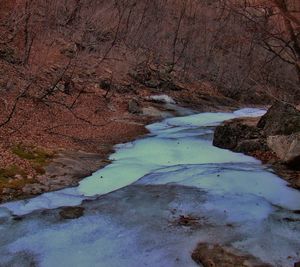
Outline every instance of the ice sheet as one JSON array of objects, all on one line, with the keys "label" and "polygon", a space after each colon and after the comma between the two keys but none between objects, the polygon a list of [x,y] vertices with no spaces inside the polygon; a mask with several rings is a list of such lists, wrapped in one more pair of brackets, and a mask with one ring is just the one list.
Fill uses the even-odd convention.
[{"label": "ice sheet", "polygon": [[[261,115],[265,111],[254,109],[244,109],[233,113],[207,113],[165,120],[149,126],[151,133],[148,137],[127,144],[117,145],[115,154],[110,155],[113,163],[83,180],[78,187],[47,193],[32,199],[3,204],[0,209],[0,266],[36,266],[44,267],[53,266],[61,267],[68,266],[106,267],[123,266],[137,267],[144,266],[196,266],[189,255],[198,242],[204,242],[230,245],[246,253],[250,253],[275,266],[291,266],[300,258],[300,215],[292,211],[300,209],[300,192],[288,187],[286,183],[251,157],[213,147],[211,141],[213,126],[225,119],[248,115],[252,116]],[[71,220],[63,220],[55,208],[80,205],[85,208],[83,217]],[[178,224],[178,218],[184,215],[194,217],[198,223],[194,226],[186,226]],[[19,215],[27,215],[15,221],[9,212]]]},{"label": "ice sheet", "polygon": [[116,152],[109,157],[114,162],[83,180],[77,188],[72,189],[71,195],[68,194],[71,189],[61,190],[57,193],[47,193],[30,200],[21,201],[5,204],[0,206],[8,209],[13,213],[17,215],[23,215],[38,209],[47,208],[47,209],[56,208],[63,204],[71,206],[78,205],[84,198],[104,194],[114,191],[130,184],[149,173],[158,169],[179,164],[221,163],[236,162],[251,162],[256,163],[257,161],[250,157],[213,147],[210,140],[214,126],[225,120],[241,116],[256,116],[261,115],[266,111],[259,109],[248,109],[250,108],[237,111],[233,113],[204,113],[169,119],[148,126],[152,136],[122,145],[116,147]]}]

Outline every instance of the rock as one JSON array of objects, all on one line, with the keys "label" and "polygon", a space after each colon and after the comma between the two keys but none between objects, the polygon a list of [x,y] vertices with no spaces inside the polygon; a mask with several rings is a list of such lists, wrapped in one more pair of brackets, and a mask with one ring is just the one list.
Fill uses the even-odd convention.
[{"label": "rock", "polygon": [[128,103],[128,111],[133,114],[140,114],[142,111],[140,107],[140,105],[138,101],[134,99],[131,99]]},{"label": "rock", "polygon": [[264,131],[266,135],[287,135],[298,132],[300,131],[300,112],[296,108],[291,105],[287,103],[281,102],[276,102],[260,120],[256,126]]},{"label": "rock", "polygon": [[235,266],[244,267],[271,267],[271,265],[262,262],[258,259],[251,255],[243,254],[239,251],[235,249],[227,247],[223,247],[220,245],[213,245],[202,243],[201,242],[193,252],[191,258],[197,263],[202,266],[207,267],[231,267]]},{"label": "rock", "polygon": [[263,139],[252,139],[248,140],[243,140],[239,142],[234,150],[237,152],[249,153],[257,151],[266,151],[268,150],[268,146],[265,143]]},{"label": "rock", "polygon": [[267,139],[267,144],[270,149],[275,152],[278,158],[293,168],[298,169],[300,169],[300,132],[298,133],[289,135],[285,135],[269,136]]},{"label": "rock", "polygon": [[[243,152],[247,151],[246,147],[250,147],[252,151],[256,147],[263,142],[259,141],[263,137],[257,128],[239,123],[231,122],[233,123],[228,123],[217,127],[214,134],[213,145],[221,148],[234,150],[238,147],[239,152]],[[250,142],[244,142],[247,140],[253,140]]]},{"label": "rock", "polygon": [[65,177],[72,177],[75,182],[82,178],[88,176],[93,172],[106,164],[102,162],[102,156],[97,153],[89,153],[82,151],[65,151],[61,153],[47,166],[45,168],[46,173],[37,177],[37,180],[42,183],[45,183],[45,181],[49,181],[49,177],[51,177],[51,181],[54,180],[58,180],[65,179]]},{"label": "rock", "polygon": [[279,159],[283,160],[288,152],[289,147],[291,144],[291,140],[290,136],[278,135],[274,135],[276,136],[271,136],[267,137],[267,144],[270,149],[275,152],[275,153]]},{"label": "rock", "polygon": [[84,212],[84,208],[82,207],[66,207],[62,211],[58,212],[62,219],[75,219],[80,217],[83,216]]},{"label": "rock", "polygon": [[241,152],[255,157],[259,159],[264,163],[272,164],[277,174],[281,177],[288,181],[293,188],[300,189],[300,113],[296,108],[286,103],[276,102],[258,122],[253,121],[249,121],[249,118],[241,118],[228,121],[216,128],[214,135],[213,144],[218,147],[231,150],[237,152]]},{"label": "rock", "polygon": [[250,153],[257,151],[267,151],[271,150],[275,152],[278,157],[284,162],[292,166],[296,166],[299,162],[300,149],[299,134],[292,134],[300,131],[300,112],[289,104],[277,101],[259,121],[257,127],[244,124],[237,120],[234,120],[217,127],[214,134],[213,144],[218,147],[232,150],[238,152]]},{"label": "rock", "polygon": [[235,129],[229,125],[221,125],[216,128],[214,134],[213,145],[221,148],[228,149],[234,149],[237,145],[237,134],[236,129]]}]

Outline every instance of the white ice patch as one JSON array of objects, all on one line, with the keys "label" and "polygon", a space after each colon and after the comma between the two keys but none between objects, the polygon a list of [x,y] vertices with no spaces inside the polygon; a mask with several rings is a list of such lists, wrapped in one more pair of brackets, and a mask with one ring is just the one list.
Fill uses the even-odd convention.
[{"label": "white ice patch", "polygon": [[212,146],[210,141],[202,140],[199,138],[186,138],[170,139],[153,137],[143,139],[135,142],[133,147],[128,149],[120,149],[109,158],[115,161],[110,165],[92,175],[81,182],[79,187],[79,191],[86,196],[91,196],[110,192],[125,186],[134,182],[145,175],[155,170],[170,166],[181,164],[227,163],[230,162],[259,162],[254,159],[246,156],[217,148]]},{"label": "white ice patch", "polygon": [[161,102],[167,104],[176,104],[176,101],[174,99],[167,95],[153,95],[148,98],[151,100],[155,100],[153,101]]},{"label": "white ice patch", "polygon": [[233,113],[235,115],[239,117],[258,117],[263,116],[266,112],[267,111],[263,109],[249,108],[244,108],[239,110],[238,110]]},{"label": "white ice patch", "polygon": [[147,174],[160,168],[182,164],[224,163],[233,162],[259,162],[254,159],[246,156],[217,148],[212,146],[210,141],[204,140],[200,137],[192,138],[199,133],[206,134],[213,133],[206,127],[216,125],[225,120],[248,114],[260,114],[264,111],[257,109],[244,109],[238,115],[230,113],[205,113],[176,118],[167,119],[159,123],[155,123],[147,127],[156,136],[147,138],[131,143],[130,147],[122,147],[114,154],[109,158],[115,161],[112,164],[88,177],[80,183],[79,190],[82,194],[89,196],[111,192],[132,183]]},{"label": "white ice patch", "polygon": [[263,115],[267,112],[265,110],[253,108],[243,108],[245,109],[238,110],[232,113],[203,113],[182,117],[169,118],[160,123],[156,123],[148,126],[147,128],[156,132],[159,125],[164,124],[165,127],[178,126],[192,127],[215,126],[226,120],[228,120],[240,117],[258,117]]},{"label": "white ice patch", "polygon": [[[200,113],[202,114],[197,114],[184,117],[180,117],[170,118],[165,120],[164,123],[170,127],[173,126],[181,126],[190,127],[211,126],[215,126],[222,122],[222,121],[232,119],[236,117],[233,113]],[[156,124],[146,127],[151,130],[154,125],[155,128]]]},{"label": "white ice patch", "polygon": [[57,191],[45,193],[37,197],[31,199],[18,201],[14,202],[9,202],[4,204],[0,206],[0,213],[1,211],[1,207],[10,210],[13,214],[18,215],[23,215],[28,214],[36,210],[45,209],[52,209],[64,206],[76,206],[81,204],[84,199],[87,199],[87,197],[79,194],[76,188],[69,188]]}]

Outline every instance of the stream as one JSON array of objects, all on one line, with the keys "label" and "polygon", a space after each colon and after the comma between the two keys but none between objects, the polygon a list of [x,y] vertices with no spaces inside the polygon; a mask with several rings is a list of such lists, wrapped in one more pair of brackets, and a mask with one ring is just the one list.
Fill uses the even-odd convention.
[{"label": "stream", "polygon": [[[204,113],[166,119],[148,126],[150,134],[136,141],[116,146],[116,152],[110,156],[112,163],[81,181],[77,187],[47,193],[31,199],[6,203],[0,206],[0,266],[86,267],[192,266],[198,266],[191,258],[191,254],[198,242],[214,243],[229,246],[256,257],[274,266],[292,266],[300,257],[300,191],[291,188],[268,167],[252,157],[213,147],[212,142],[214,128],[224,120],[245,116],[259,116],[264,114],[264,110],[246,108],[232,113]],[[75,219],[66,220],[59,215],[63,207],[79,205],[84,208],[84,215]],[[195,224],[181,225],[178,220],[183,216],[195,218]]]}]

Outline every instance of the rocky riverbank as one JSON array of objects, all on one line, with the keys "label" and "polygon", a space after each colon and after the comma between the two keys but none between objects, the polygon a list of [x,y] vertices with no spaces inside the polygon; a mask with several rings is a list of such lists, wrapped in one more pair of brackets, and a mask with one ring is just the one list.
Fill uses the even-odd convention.
[{"label": "rocky riverbank", "polygon": [[[9,167],[0,169],[0,203],[3,202],[32,197],[46,192],[53,191],[72,186],[76,186],[81,179],[90,175],[94,172],[110,163],[108,157],[113,151],[116,144],[129,141],[147,133],[147,131],[144,126],[150,120],[145,118],[145,122],[142,124],[130,125],[130,123],[123,123],[123,131],[112,132],[110,136],[99,143],[99,148],[95,151],[87,149],[85,150],[76,150],[71,147],[60,148],[56,150],[51,150],[51,152],[45,152],[47,156],[46,160],[38,165],[34,164],[41,159],[35,158],[31,159],[31,155],[34,155],[36,150],[45,151],[44,148],[38,148],[31,146],[26,147],[22,145],[22,150],[30,150],[29,154],[14,155],[21,164],[22,167],[16,167],[16,164]],[[28,173],[33,167],[32,174]]]},{"label": "rocky riverbank", "polygon": [[290,104],[281,102],[276,102],[268,111],[265,115],[260,118],[239,118],[228,121],[217,127],[214,136],[213,144],[218,147],[250,155],[262,160],[262,162],[271,166],[277,174],[289,182],[292,187],[300,189],[300,111]]}]

